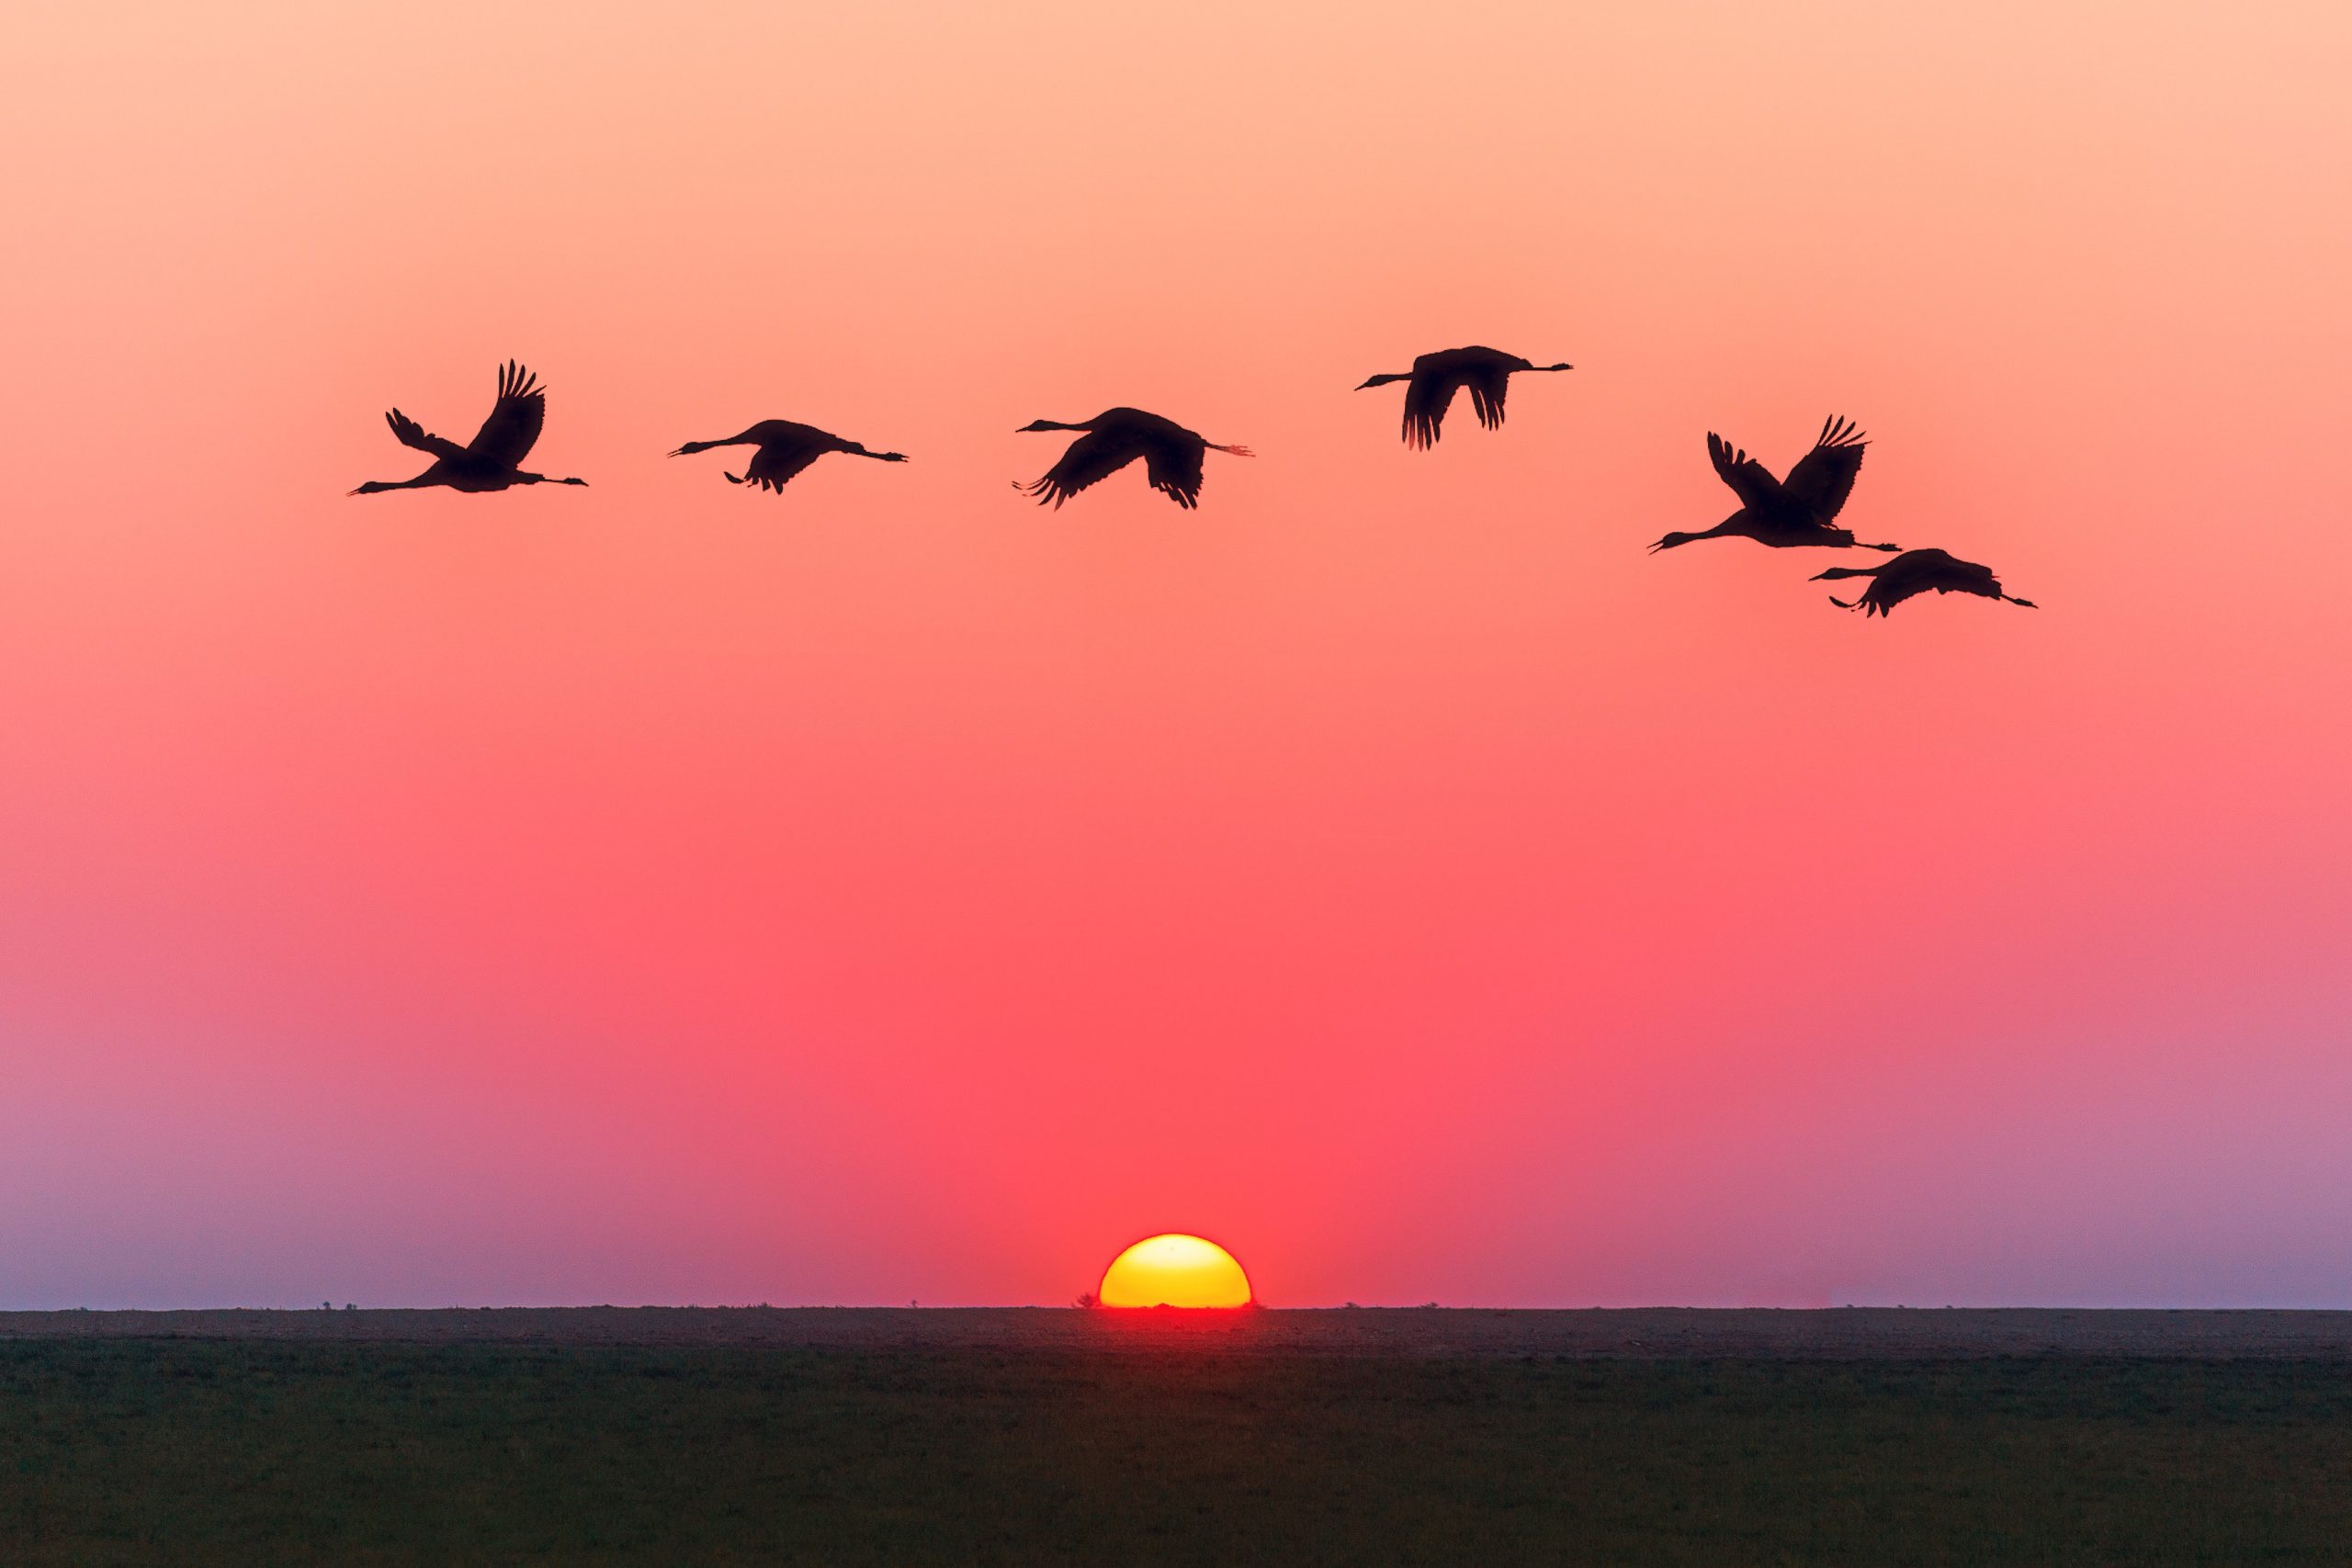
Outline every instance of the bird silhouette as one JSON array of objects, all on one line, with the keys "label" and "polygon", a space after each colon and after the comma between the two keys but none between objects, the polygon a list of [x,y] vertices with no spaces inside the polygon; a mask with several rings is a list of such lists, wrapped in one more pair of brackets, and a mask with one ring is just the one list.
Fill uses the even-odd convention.
[{"label": "bird silhouette", "polygon": [[500,491],[516,485],[553,483],[585,486],[586,480],[577,478],[555,479],[518,468],[537,440],[545,420],[545,391],[531,374],[511,359],[500,371],[497,401],[470,443],[463,446],[428,432],[394,407],[385,418],[401,444],[433,456],[435,461],[420,476],[402,481],[367,481],[347,493],[356,496],[396,490],[445,486],[470,493]]},{"label": "bird silhouette", "polygon": [[1835,567],[1816,575],[1812,581],[1832,581],[1862,576],[1875,579],[1859,599],[1851,602],[1830,597],[1832,603],[1847,609],[1861,608],[1867,615],[1887,616],[1902,602],[1929,591],[1939,593],[1961,592],[2006,601],[2025,607],[2040,607],[2031,602],[2006,593],[1990,568],[1956,558],[1939,548],[1921,548],[1906,551],[1880,566],[1868,568]]},{"label": "bird silhouette", "polygon": [[806,424],[779,420],[759,422],[735,436],[707,441],[690,441],[669,454],[673,457],[723,446],[752,444],[758,448],[741,476],[729,472],[723,475],[730,483],[746,484],[775,491],[827,452],[837,452],[888,462],[907,462],[903,453],[871,451],[860,444]]},{"label": "bird silhouette", "polygon": [[1065,423],[1040,419],[1016,433],[1056,431],[1084,432],[1042,478],[1031,483],[1015,482],[1015,487],[1058,509],[1067,500],[1142,457],[1150,486],[1188,510],[1198,506],[1205,451],[1212,449],[1240,457],[1255,456],[1245,446],[1209,443],[1202,435],[1159,415],[1124,407],[1111,409],[1087,422]]},{"label": "bird silhouette", "polygon": [[1702,532],[1668,532],[1650,547],[1654,553],[1706,538],[1743,536],[1772,547],[1857,547],[1893,552],[1902,547],[1894,544],[1859,545],[1852,531],[1831,526],[1851,491],[1868,441],[1851,422],[1834,417],[1826,422],[1814,446],[1792,468],[1784,480],[1776,480],[1763,466],[1711,432],[1706,438],[1713,468],[1743,503],[1741,509],[1714,527]]},{"label": "bird silhouette", "polygon": [[1568,363],[1537,366],[1523,357],[1486,347],[1471,346],[1417,355],[1410,372],[1376,374],[1355,389],[1365,389],[1401,380],[1409,382],[1405,399],[1402,429],[1403,438],[1408,446],[1426,449],[1438,442],[1446,411],[1459,389],[1469,388],[1475,413],[1484,428],[1494,429],[1504,423],[1509,376],[1518,372],[1558,372],[1573,368]]}]

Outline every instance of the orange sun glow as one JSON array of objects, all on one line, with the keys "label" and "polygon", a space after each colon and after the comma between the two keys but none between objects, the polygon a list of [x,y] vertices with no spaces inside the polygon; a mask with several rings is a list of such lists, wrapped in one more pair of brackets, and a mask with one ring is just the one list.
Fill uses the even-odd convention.
[{"label": "orange sun glow", "polygon": [[1157,1307],[1232,1308],[1250,1305],[1252,1294],[1249,1280],[1236,1258],[1222,1247],[1193,1235],[1163,1233],[1135,1243],[1118,1255],[1104,1272],[1098,1292],[1099,1303],[1106,1307]]}]

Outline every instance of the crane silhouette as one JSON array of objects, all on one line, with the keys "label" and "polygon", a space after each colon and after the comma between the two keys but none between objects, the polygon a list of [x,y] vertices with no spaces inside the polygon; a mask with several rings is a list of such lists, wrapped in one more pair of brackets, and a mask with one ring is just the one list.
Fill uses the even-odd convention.
[{"label": "crane silhouette", "polygon": [[1887,616],[1902,602],[1929,591],[1939,593],[1961,592],[2005,601],[2025,607],[2040,607],[2031,602],[2006,593],[1990,568],[1960,559],[1937,547],[1905,551],[1889,561],[1874,568],[1833,568],[1816,575],[1812,581],[1832,581],[1862,576],[1875,579],[1857,601],[1846,601],[1831,596],[1832,603],[1847,609],[1861,608],[1867,615]]},{"label": "crane silhouette", "polygon": [[1016,433],[1069,431],[1086,433],[1068,446],[1061,458],[1039,479],[1024,484],[1015,480],[1015,488],[1057,509],[1069,499],[1142,457],[1150,485],[1187,510],[1198,506],[1205,452],[1212,449],[1239,457],[1255,456],[1247,446],[1208,443],[1203,436],[1163,417],[1131,408],[1109,409],[1090,421],[1074,423],[1036,420]]},{"label": "crane silhouette", "polygon": [[501,491],[512,486],[553,483],[585,486],[586,480],[577,478],[555,479],[518,468],[537,440],[545,420],[545,390],[531,373],[511,359],[500,371],[497,401],[470,443],[463,446],[428,432],[394,407],[385,418],[401,444],[433,456],[435,460],[423,474],[403,481],[367,481],[347,493],[354,496],[388,491],[445,486],[470,493]]},{"label": "crane silhouette", "polygon": [[1902,547],[1894,544],[1859,545],[1852,531],[1831,526],[1851,492],[1868,440],[1851,422],[1834,417],[1826,421],[1814,446],[1790,470],[1785,479],[1776,480],[1762,465],[1710,431],[1707,437],[1709,456],[1716,472],[1742,502],[1742,508],[1716,526],[1702,532],[1669,532],[1650,547],[1653,553],[1712,537],[1741,536],[1771,547],[1860,547],[1894,553]]},{"label": "crane silhouette", "polygon": [[1468,387],[1476,416],[1484,428],[1498,429],[1504,422],[1509,377],[1517,372],[1558,372],[1574,368],[1567,362],[1540,367],[1525,358],[1487,347],[1470,346],[1417,355],[1410,372],[1376,374],[1354,389],[1362,390],[1397,381],[1408,381],[1404,406],[1402,431],[1405,443],[1411,447],[1427,449],[1438,442],[1444,415],[1458,389]]},{"label": "crane silhouette", "polygon": [[908,457],[897,452],[874,452],[861,445],[809,425],[781,420],[762,421],[733,436],[710,441],[689,441],[670,454],[673,457],[728,446],[752,445],[758,448],[741,477],[729,471],[723,475],[731,484],[746,484],[780,492],[785,484],[826,453],[844,453],[887,462],[906,462]]}]

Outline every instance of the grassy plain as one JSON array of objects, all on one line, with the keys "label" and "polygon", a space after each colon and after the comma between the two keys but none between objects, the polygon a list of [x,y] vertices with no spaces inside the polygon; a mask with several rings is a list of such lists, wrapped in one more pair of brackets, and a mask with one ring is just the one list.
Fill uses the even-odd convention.
[{"label": "grassy plain", "polygon": [[[18,1564],[339,1562],[1275,1563],[2342,1563],[2352,1538],[2352,1359],[2323,1349],[2340,1325],[2308,1314],[2321,1342],[2253,1333],[2254,1355],[1909,1353],[1839,1353],[1821,1314],[1772,1314],[1815,1329],[1781,1355],[1544,1349],[1591,1327],[1482,1329],[1466,1314],[1252,1314],[1265,1328],[1105,1327],[1101,1314],[1038,1314],[994,1335],[950,1314],[897,1314],[786,1333],[719,1314],[712,1333],[617,1335],[583,1316],[581,1334],[495,1332],[496,1314],[250,1314],[272,1331],[208,1338],[139,1336],[94,1314],[0,1344],[0,1561]],[[1623,1341],[1671,1337],[1629,1314],[1599,1314]],[[320,1320],[404,1316],[408,1333]]]}]

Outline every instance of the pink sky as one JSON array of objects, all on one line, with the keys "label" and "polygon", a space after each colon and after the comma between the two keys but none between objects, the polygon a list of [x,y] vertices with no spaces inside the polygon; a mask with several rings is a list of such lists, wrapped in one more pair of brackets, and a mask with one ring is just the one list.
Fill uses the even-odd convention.
[{"label": "pink sky", "polygon": [[[1231,1245],[1267,1302],[2352,1303],[2352,626],[2344,452],[2352,343],[2352,15],[2340,6],[2070,3],[1915,14],[1879,5],[1080,6],[402,7],[35,8],[0,57],[0,1305],[1066,1301],[1137,1236],[1195,1228]],[[1835,558],[1720,542],[1649,558],[1645,543],[1732,510],[1702,449],[1713,427],[1782,468],[1836,412],[1875,438],[1847,517],[1863,533],[1988,562],[2042,610],[1933,599],[1866,625],[1804,580]],[[1211,459],[1202,511],[1182,514],[1127,473],[1052,513],[1012,493],[1060,449],[1020,423],[1150,407],[1261,456]],[[463,438],[513,355],[553,389],[535,465],[593,489],[344,497],[422,467],[383,428],[390,404]],[[1421,351],[1472,342],[1579,367],[1521,383],[1498,436],[1458,412],[1433,454],[1397,443],[1398,390],[1350,390]],[[665,451],[772,416],[912,454],[902,468],[830,458],[771,498]]]}]

